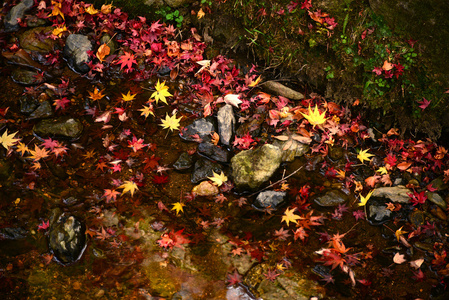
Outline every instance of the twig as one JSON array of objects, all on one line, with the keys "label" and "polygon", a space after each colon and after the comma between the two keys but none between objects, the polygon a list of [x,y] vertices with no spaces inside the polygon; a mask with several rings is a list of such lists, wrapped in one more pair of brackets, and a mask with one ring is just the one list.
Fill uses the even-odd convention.
[{"label": "twig", "polygon": [[272,187],[277,184],[289,178],[301,170],[304,166],[305,165],[303,165],[287,176],[277,181],[254,193],[249,195],[248,197],[251,197],[267,189]]}]

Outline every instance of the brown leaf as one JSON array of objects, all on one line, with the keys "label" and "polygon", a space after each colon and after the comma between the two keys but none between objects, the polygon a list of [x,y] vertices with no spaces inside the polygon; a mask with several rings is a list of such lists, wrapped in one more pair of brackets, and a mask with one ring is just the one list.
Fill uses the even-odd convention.
[{"label": "brown leaf", "polygon": [[404,171],[408,169],[412,164],[412,162],[403,162],[399,164],[398,163],[397,167],[399,170]]},{"label": "brown leaf", "polygon": [[108,55],[110,54],[110,47],[106,44],[102,44],[98,49],[96,55],[96,57],[101,61],[99,62],[103,62],[104,58]]},{"label": "brown leaf", "polygon": [[393,67],[393,64],[392,64],[386,60],[385,60],[383,65],[382,68],[383,70],[388,71],[392,69],[393,69],[394,65]]}]

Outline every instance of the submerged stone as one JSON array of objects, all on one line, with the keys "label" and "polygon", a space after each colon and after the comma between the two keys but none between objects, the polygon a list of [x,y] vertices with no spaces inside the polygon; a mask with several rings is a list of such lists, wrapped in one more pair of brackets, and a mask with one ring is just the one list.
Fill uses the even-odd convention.
[{"label": "submerged stone", "polygon": [[208,181],[203,181],[192,189],[192,193],[198,196],[206,196],[204,197],[210,196],[214,196],[218,194],[219,192],[219,190],[217,186],[213,184]]},{"label": "submerged stone", "polygon": [[17,31],[20,27],[18,20],[22,20],[24,16],[27,11],[33,7],[34,1],[32,0],[22,0],[22,1],[13,7],[8,13],[4,20],[5,27],[5,31],[8,32]]},{"label": "submerged stone", "polygon": [[439,206],[440,208],[445,209],[447,208],[447,204],[444,200],[438,193],[432,192],[427,192],[426,194],[429,201]]},{"label": "submerged stone", "polygon": [[26,70],[26,69],[21,68],[17,68],[12,71],[11,76],[12,80],[17,83],[22,85],[29,86],[41,84],[44,80],[44,79],[38,76],[39,75],[37,71]]},{"label": "submerged stone", "polygon": [[49,246],[58,261],[63,264],[70,264],[80,259],[87,245],[85,232],[86,228],[84,224],[74,216],[64,214],[54,215],[51,221],[49,236]]},{"label": "submerged stone", "polygon": [[255,206],[259,208],[265,208],[270,207],[273,209],[277,209],[280,204],[283,203],[287,193],[283,191],[264,191],[260,193],[259,193],[254,203]]},{"label": "submerged stone", "polygon": [[207,159],[201,158],[196,161],[196,162],[194,166],[194,170],[191,176],[191,181],[194,183],[199,183],[200,181],[208,179],[208,177],[212,177],[214,172],[218,174],[220,174],[220,173],[222,169],[220,164],[211,161]]},{"label": "submerged stone", "polygon": [[373,192],[372,197],[383,197],[397,203],[409,203],[410,197],[407,195],[412,193],[413,192],[409,189],[403,186],[395,186],[391,187],[382,187],[374,189]]},{"label": "submerged stone", "polygon": [[348,196],[343,192],[339,190],[330,190],[325,193],[325,194],[321,196],[317,196],[314,200],[314,202],[323,207],[334,207],[344,203],[348,200]]},{"label": "submerged stone", "polygon": [[206,156],[215,161],[222,162],[228,162],[231,158],[231,153],[227,150],[208,142],[203,142],[198,145],[198,152],[201,154]]},{"label": "submerged stone", "polygon": [[264,182],[268,181],[281,164],[282,160],[282,152],[279,148],[269,144],[266,144],[258,148],[250,150],[245,150],[234,156],[231,160],[232,175],[235,184],[238,189],[246,188],[255,189],[261,186]]},{"label": "submerged stone", "polygon": [[173,168],[178,171],[181,171],[186,170],[192,167],[193,165],[193,160],[192,156],[187,153],[188,152],[183,152],[179,157],[175,163],[173,164]]},{"label": "submerged stone", "polygon": [[20,46],[24,49],[30,51],[36,51],[42,53],[46,53],[52,51],[55,45],[55,40],[48,37],[54,29],[53,27],[49,26],[47,27],[38,27],[30,29],[26,31],[19,36]]},{"label": "submerged stone", "polygon": [[75,139],[79,138],[83,130],[83,126],[81,122],[77,119],[71,118],[55,118],[53,119],[46,119],[41,121],[34,126],[33,131],[36,135],[42,138],[55,137],[60,137],[64,138]]},{"label": "submerged stone", "polygon": [[45,101],[41,103],[40,104],[29,116],[29,119],[34,119],[45,118],[53,116],[54,113],[53,112],[51,105],[49,101]]}]

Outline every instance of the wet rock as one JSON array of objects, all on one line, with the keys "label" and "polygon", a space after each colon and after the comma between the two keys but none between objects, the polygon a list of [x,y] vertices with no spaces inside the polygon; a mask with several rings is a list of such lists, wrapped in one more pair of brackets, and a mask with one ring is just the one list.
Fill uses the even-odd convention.
[{"label": "wet rock", "polygon": [[0,231],[0,240],[3,239],[13,240],[22,239],[26,238],[28,234],[28,231],[22,228],[15,228],[8,227],[4,228],[1,228]]},{"label": "wet rock", "polygon": [[418,241],[413,244],[417,249],[419,249],[425,251],[432,252],[434,251],[433,246],[434,245],[426,243],[419,241]]},{"label": "wet rock", "polygon": [[348,200],[348,196],[343,192],[339,190],[330,190],[325,193],[325,194],[321,196],[317,196],[314,200],[314,202],[323,207],[334,207],[344,203]]},{"label": "wet rock", "polygon": [[299,100],[304,99],[304,95],[303,94],[292,89],[278,82],[274,81],[269,81],[265,82],[261,85],[262,89],[270,93],[276,94],[276,95],[285,97],[291,100]]},{"label": "wet rock", "polygon": [[[289,140],[285,141],[275,140],[272,144],[282,150],[282,158],[281,158],[283,162],[291,162],[297,157],[303,156],[303,155],[309,151],[310,147],[307,145],[294,140]],[[289,145],[286,144],[288,143]]]},{"label": "wet rock", "polygon": [[29,116],[29,119],[36,119],[45,118],[53,116],[53,110],[49,101],[45,101],[41,103],[40,104]]},{"label": "wet rock", "polygon": [[11,76],[12,80],[17,83],[22,85],[29,86],[41,84],[44,80],[44,78],[40,76],[39,75],[36,71],[27,70],[23,68],[16,68],[12,71]]},{"label": "wet rock", "polygon": [[208,142],[203,142],[198,145],[198,149],[197,149],[199,153],[208,157],[213,160],[220,162],[229,162],[231,158],[231,153],[227,150]]},{"label": "wet rock", "polygon": [[266,144],[258,148],[250,150],[245,150],[234,156],[231,160],[232,175],[235,184],[238,189],[246,188],[255,189],[259,187],[270,178],[281,164],[282,152],[279,148],[269,144]]},{"label": "wet rock", "polygon": [[87,63],[90,59],[87,51],[92,51],[92,45],[87,36],[79,34],[72,34],[67,37],[66,42],[64,49],[64,55],[67,59],[70,67],[75,71],[83,74],[88,72],[90,69]]},{"label": "wet rock", "polygon": [[443,209],[445,210],[447,207],[447,205],[443,198],[437,193],[433,192],[427,192],[426,194],[429,201],[437,205]]},{"label": "wet rock", "polygon": [[158,71],[158,74],[161,76],[168,76],[170,74],[171,70],[170,68],[166,66],[162,66]]},{"label": "wet rock", "polygon": [[225,104],[227,105],[221,107],[218,111],[217,115],[218,129],[218,133],[220,137],[220,142],[225,145],[229,146],[234,132],[235,123],[236,123],[235,117],[234,115],[232,106],[228,104]]},{"label": "wet rock", "polygon": [[[226,294],[226,300],[236,299],[241,300],[252,300],[256,299],[246,288],[241,285],[235,285],[228,287]],[[258,298],[258,300],[260,299],[262,298]]]},{"label": "wet rock", "polygon": [[49,246],[58,261],[63,264],[70,264],[80,259],[87,245],[85,232],[86,228],[84,224],[75,217],[67,214],[59,214],[55,212],[50,221],[49,242]]},{"label": "wet rock", "polygon": [[388,199],[393,202],[406,204],[404,203],[409,203],[410,197],[407,195],[413,192],[409,189],[403,186],[394,186],[392,187],[382,187],[374,189],[372,196],[373,197],[383,197]]},{"label": "wet rock", "polygon": [[440,191],[444,190],[448,188],[448,184],[443,181],[445,180],[441,177],[438,177],[431,181],[429,185],[430,185],[437,190],[435,191]]},{"label": "wet rock", "polygon": [[203,181],[192,189],[192,193],[197,195],[198,196],[214,196],[218,194],[219,192],[219,190],[217,186],[213,184],[208,181]]},{"label": "wet rock", "polygon": [[50,26],[46,27],[38,27],[30,29],[26,31],[19,36],[19,40],[21,48],[30,51],[36,51],[42,53],[46,53],[52,51],[55,45],[55,41],[47,36],[50,35],[54,28]]},{"label": "wet rock", "polygon": [[193,165],[193,157],[186,152],[183,152],[179,157],[175,163],[173,164],[173,168],[178,171],[181,171],[186,170],[192,167]]},{"label": "wet rock", "polygon": [[30,16],[26,19],[27,27],[31,28],[35,27],[39,27],[43,26],[47,24],[47,21],[44,19],[39,18],[36,16]]},{"label": "wet rock", "polygon": [[411,212],[408,217],[410,221],[416,228],[420,226],[424,225],[425,220],[425,216],[424,212],[420,211],[421,210],[418,210]]},{"label": "wet rock", "polygon": [[344,149],[341,147],[337,146],[333,146],[329,148],[329,158],[333,160],[334,161],[336,161],[342,158],[344,154]]},{"label": "wet rock", "polygon": [[195,141],[195,138],[191,137],[197,134],[204,141],[210,141],[211,139],[211,133],[215,131],[216,133],[216,128],[213,117],[207,117],[205,118],[197,119],[191,124],[185,127],[184,131],[180,131],[180,137],[185,140],[188,141]]},{"label": "wet rock", "polygon": [[79,138],[83,130],[83,125],[78,119],[68,118],[62,117],[64,118],[60,118],[48,119],[42,120],[34,126],[33,131],[36,135],[42,138],[57,137],[68,138],[72,140]]},{"label": "wet rock", "polygon": [[262,115],[258,117],[254,117],[248,121],[245,122],[238,127],[235,134],[240,137],[241,137],[247,134],[247,133],[251,133],[252,136],[259,136],[260,132],[260,128],[265,119]]},{"label": "wet rock", "polygon": [[273,209],[277,209],[280,204],[283,203],[287,193],[282,191],[264,191],[260,193],[259,193],[254,203],[255,206],[259,208],[265,208],[270,207]]},{"label": "wet rock", "polygon": [[208,177],[212,177],[214,172],[218,174],[220,174],[222,169],[220,164],[209,161],[211,160],[201,158],[197,160],[194,166],[194,170],[191,176],[191,181],[194,183],[198,183],[201,181],[208,179]]},{"label": "wet rock", "polygon": [[430,213],[436,217],[442,220],[446,221],[447,217],[446,213],[438,206],[434,205],[433,204],[430,208]]},{"label": "wet rock", "polygon": [[20,104],[20,112],[23,114],[29,115],[30,114],[37,108],[39,103],[37,101],[26,96],[23,96],[19,98]]},{"label": "wet rock", "polygon": [[33,0],[22,0],[21,2],[16,5],[11,9],[7,15],[4,20],[5,30],[7,32],[17,31],[20,27],[18,23],[18,19],[23,19],[24,16],[27,11],[33,6],[34,2]]},{"label": "wet rock", "polygon": [[367,220],[373,225],[380,225],[392,219],[393,219],[394,215],[395,215],[392,211],[387,209],[387,205],[385,203],[385,199],[371,196],[369,200],[367,202],[365,206],[366,208]]}]

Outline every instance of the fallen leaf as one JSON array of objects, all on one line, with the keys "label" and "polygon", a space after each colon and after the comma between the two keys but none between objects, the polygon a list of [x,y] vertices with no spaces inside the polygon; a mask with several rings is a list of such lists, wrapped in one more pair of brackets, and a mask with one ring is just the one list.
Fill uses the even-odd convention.
[{"label": "fallen leaf", "polygon": [[406,262],[405,256],[402,254],[400,254],[399,252],[395,254],[393,258],[394,263],[398,264],[402,264],[402,263]]},{"label": "fallen leaf", "polygon": [[213,175],[212,177],[208,177],[212,182],[218,186],[220,186],[229,179],[227,177],[223,172],[222,170],[220,174],[218,174],[213,171]]},{"label": "fallen leaf", "polygon": [[282,215],[281,223],[284,222],[286,222],[287,226],[289,226],[289,222],[291,222],[297,224],[297,220],[299,219],[303,219],[299,216],[294,214],[296,208],[294,208],[290,210],[287,208],[285,211],[283,217]]},{"label": "fallen leaf", "polygon": [[136,189],[137,191],[138,189],[137,184],[135,182],[131,181],[125,181],[124,184],[120,185],[117,189],[123,189],[122,191],[122,195],[127,192],[130,192],[131,196],[132,197]]},{"label": "fallen leaf", "polygon": [[237,94],[229,94],[224,97],[224,102],[238,108],[239,104],[243,103],[242,102],[239,98],[239,95]]}]

